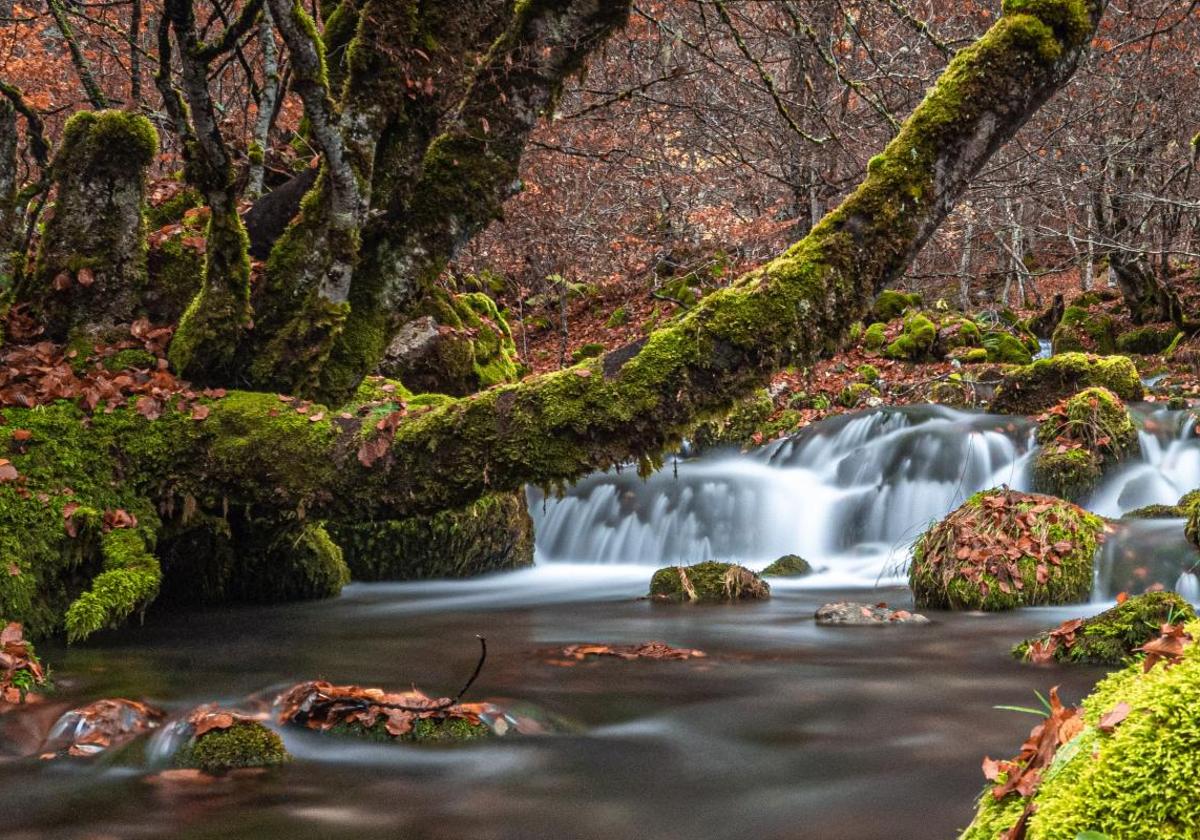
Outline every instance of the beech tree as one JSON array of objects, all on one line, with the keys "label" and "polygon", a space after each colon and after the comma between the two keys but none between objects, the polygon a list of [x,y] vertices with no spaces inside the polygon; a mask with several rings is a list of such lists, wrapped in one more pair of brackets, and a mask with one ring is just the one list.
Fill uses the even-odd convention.
[{"label": "beech tree", "polygon": [[[629,3],[606,0],[546,0],[406,3],[393,0],[345,0],[332,11],[322,39],[299,1],[265,0],[289,54],[311,141],[321,151],[321,174],[267,260],[265,281],[249,289],[247,240],[234,200],[230,154],[208,90],[209,64],[255,27],[263,5],[253,0],[221,31],[202,39],[190,0],[168,0],[159,27],[159,89],[186,150],[186,176],[210,207],[203,287],[182,318],[168,353],[177,372],[198,383],[241,390],[206,392],[203,410],[148,412],[120,406],[80,424],[81,408],[58,402],[53,412],[6,411],[9,421],[57,448],[12,451],[25,485],[1,484],[4,548],[18,572],[5,582],[5,612],[14,617],[55,612],[82,551],[103,558],[102,572],[69,609],[66,625],[77,636],[126,617],[156,593],[161,575],[154,543],[174,527],[241,510],[257,548],[239,575],[272,575],[292,596],[336,591],[345,574],[306,558],[330,555],[320,523],[399,519],[466,505],[488,492],[557,483],[632,460],[651,466],[699,419],[721,412],[785,364],[809,361],[833,349],[882,288],[900,276],[990,157],[1069,79],[1087,50],[1103,9],[1102,0],[1007,0],[1004,13],[984,36],[956,54],[937,83],[870,166],[859,187],[790,248],[643,339],[571,368],[385,416],[340,413],[450,258],[499,213],[503,200],[518,188],[516,169],[534,124],[553,105],[565,79],[627,18]],[[93,547],[60,534],[62,518],[83,522],[118,507],[135,513],[133,530],[106,523]],[[19,295],[35,311],[86,284],[59,283],[46,271],[27,276]],[[131,140],[145,136],[141,118],[108,111],[75,124],[76,133],[97,125]],[[63,189],[74,175],[71,151],[81,143],[63,147],[51,170]],[[277,392],[330,406],[281,413]]]}]

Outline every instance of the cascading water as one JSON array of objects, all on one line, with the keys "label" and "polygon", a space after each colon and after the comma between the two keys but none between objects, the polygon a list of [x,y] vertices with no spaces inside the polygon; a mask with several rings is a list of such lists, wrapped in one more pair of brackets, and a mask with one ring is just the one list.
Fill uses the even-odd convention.
[{"label": "cascading water", "polygon": [[[579,482],[563,498],[546,498],[534,489],[529,492],[540,564],[623,564],[647,567],[720,559],[760,568],[783,554],[800,554],[819,570],[798,585],[817,587],[867,586],[902,581],[912,539],[974,492],[1002,484],[1028,490],[1028,464],[1035,450],[1032,422],[1022,418],[963,412],[936,405],[879,410],[822,421],[797,435],[747,453],[723,451],[675,461],[645,481],[629,471],[595,474]],[[1111,474],[1085,506],[1110,518],[1151,503],[1173,504],[1184,492],[1200,486],[1200,443],[1192,414],[1133,406],[1141,431],[1142,456]],[[1200,593],[1200,581],[1190,574],[1197,556],[1184,540],[1180,520],[1128,523],[1115,527],[1098,564],[1098,598],[1123,589],[1135,591],[1158,582]],[[1137,562],[1148,551],[1166,559],[1154,564]]]}]

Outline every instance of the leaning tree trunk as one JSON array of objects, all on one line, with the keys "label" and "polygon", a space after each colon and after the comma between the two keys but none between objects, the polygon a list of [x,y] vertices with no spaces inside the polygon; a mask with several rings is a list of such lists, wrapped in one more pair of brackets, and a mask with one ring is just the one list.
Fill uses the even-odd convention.
[{"label": "leaning tree trunk", "polygon": [[[53,629],[56,604],[36,601],[30,593],[49,593],[61,603],[65,587],[54,575],[78,582],[80,544],[62,530],[68,507],[99,522],[101,511],[123,509],[135,515],[136,532],[120,543],[108,531],[102,572],[67,611],[67,627],[78,635],[122,619],[157,590],[161,573],[146,551],[165,519],[228,513],[279,526],[292,543],[272,536],[272,546],[308,545],[296,571],[280,559],[245,571],[289,580],[302,571],[326,589],[344,578],[341,554],[331,550],[320,521],[349,522],[404,518],[459,507],[495,490],[515,490],[528,482],[549,485],[632,459],[652,465],[701,414],[718,411],[792,361],[809,361],[836,347],[850,324],[866,312],[876,293],[903,272],[989,157],[1070,77],[1092,36],[1103,5],[1073,0],[1009,1],[1008,11],[979,42],[956,55],[939,82],[883,152],[871,161],[865,182],[802,241],[643,340],[581,365],[430,408],[396,411],[381,422],[373,402],[362,412],[297,411],[271,393],[234,392],[213,400],[202,415],[172,409],[153,421],[131,408],[95,414],[85,426],[79,409],[61,402],[51,411],[5,410],[10,424],[30,430],[31,450],[10,443],[8,453],[25,484],[0,483],[0,531],[11,573],[0,577],[0,612],[39,615]],[[462,194],[481,185],[492,200],[491,181],[446,181]],[[70,458],[41,457],[42,447],[71,454]],[[442,160],[451,172],[471,157]],[[469,152],[479,138],[455,147]]]},{"label": "leaning tree trunk", "polygon": [[147,281],[143,215],[146,171],[158,152],[158,136],[146,117],[118,111],[82,112],[69,119],[50,173],[58,195],[45,228],[33,270],[16,286],[15,301],[28,305],[44,323],[47,337],[63,340],[74,328],[109,328],[136,319]]}]

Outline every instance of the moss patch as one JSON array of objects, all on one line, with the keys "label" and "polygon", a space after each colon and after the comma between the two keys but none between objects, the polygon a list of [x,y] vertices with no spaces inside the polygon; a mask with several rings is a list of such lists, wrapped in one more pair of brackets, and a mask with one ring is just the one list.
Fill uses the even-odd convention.
[{"label": "moss patch", "polygon": [[769,597],[769,586],[750,570],[735,564],[707,561],[686,567],[674,566],[658,570],[651,579],[650,596],[653,601],[669,603],[732,603],[744,600],[761,600]]},{"label": "moss patch", "polygon": [[992,410],[1003,413],[1036,414],[1084,388],[1093,386],[1104,387],[1126,402],[1143,399],[1144,392],[1138,372],[1131,360],[1123,356],[1104,357],[1080,353],[1066,353],[1046,359],[1035,360],[1032,364],[1007,372],[991,403]]},{"label": "moss patch", "polygon": [[198,769],[211,774],[221,774],[235,769],[279,766],[288,761],[290,757],[279,735],[261,724],[250,721],[239,721],[225,729],[214,729],[188,741],[175,756],[176,766]]},{"label": "moss patch", "polygon": [[784,555],[770,564],[759,574],[763,577],[801,577],[812,573],[813,569],[807,561],[797,555]]}]

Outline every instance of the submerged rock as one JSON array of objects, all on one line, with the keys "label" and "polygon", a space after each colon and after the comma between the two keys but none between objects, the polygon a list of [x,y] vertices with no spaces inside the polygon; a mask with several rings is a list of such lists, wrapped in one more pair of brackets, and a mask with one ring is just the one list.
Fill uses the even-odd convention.
[{"label": "submerged rock", "polygon": [[1190,604],[1179,595],[1169,592],[1149,592],[1129,599],[1090,618],[1072,620],[1017,645],[1012,652],[1015,657],[1024,661],[1041,662],[1050,661],[1110,665],[1121,665],[1136,655],[1136,650],[1158,636],[1162,625],[1196,620],[1196,613]]},{"label": "submerged rock", "polygon": [[928,624],[929,620],[926,616],[901,609],[892,609],[883,604],[870,605],[854,602],[840,602],[823,605],[815,612],[816,624],[824,626],[882,626],[902,624]]},{"label": "submerged rock", "polygon": [[1025,814],[1027,840],[1073,840],[1095,836],[1130,839],[1183,840],[1200,837],[1200,810],[1196,801],[1194,780],[1200,776],[1200,736],[1197,732],[1196,709],[1200,708],[1200,650],[1193,640],[1200,634],[1200,623],[1195,622],[1152,643],[1168,652],[1167,662],[1137,661],[1103,679],[1082,703],[1082,714],[1069,729],[1058,729],[1059,743],[1031,796],[1014,791],[997,798],[991,786],[980,795],[976,816],[959,840],[994,840],[1013,828]]},{"label": "submerged rock", "polygon": [[1022,493],[1002,488],[976,493],[961,506],[923,534],[916,542],[909,577],[917,607],[960,609],[1003,610],[1023,606],[1073,603],[1087,599],[1093,583],[1093,559],[1104,532],[1102,519],[1066,501],[1049,496]]},{"label": "submerged rock", "polygon": [[121,698],[100,700],[69,711],[62,715],[53,727],[42,749],[43,759],[60,756],[89,757],[125,744],[142,734],[159,727],[165,716],[161,710],[140,702]]},{"label": "submerged rock", "polygon": [[675,566],[660,569],[654,574],[650,586],[650,598],[655,601],[670,603],[729,603],[745,600],[759,600],[769,598],[770,592],[769,585],[753,572],[739,565],[709,561],[685,567]]},{"label": "submerged rock", "polygon": [[760,577],[798,577],[811,574],[813,570],[810,564],[803,558],[793,554],[781,556],[760,572]]},{"label": "submerged rock", "polygon": [[192,735],[175,754],[174,761],[178,767],[197,769],[210,774],[218,774],[238,769],[274,767],[289,761],[290,757],[279,735],[258,721],[238,713],[203,707],[189,716],[188,724],[192,729]]},{"label": "submerged rock", "polygon": [[1082,389],[1093,386],[1107,388],[1122,400],[1135,401],[1144,398],[1144,391],[1138,371],[1131,360],[1124,356],[1101,356],[1071,352],[1035,361],[1031,364],[1007,371],[990,405],[991,410],[1000,413],[1035,414],[1045,410]]}]

